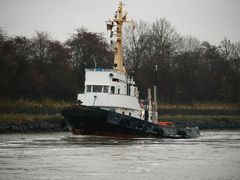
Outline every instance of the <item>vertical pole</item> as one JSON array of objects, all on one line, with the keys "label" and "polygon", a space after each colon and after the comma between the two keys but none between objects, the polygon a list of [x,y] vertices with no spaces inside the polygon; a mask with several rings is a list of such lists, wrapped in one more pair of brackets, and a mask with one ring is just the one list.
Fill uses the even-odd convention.
[{"label": "vertical pole", "polygon": [[157,73],[158,67],[156,64],[155,69],[155,76],[154,91],[154,117],[153,122],[156,123],[158,122],[158,112],[157,97]]},{"label": "vertical pole", "polygon": [[96,70],[97,66],[97,63],[95,57],[94,57],[93,61],[94,59],[94,67]]},{"label": "vertical pole", "polygon": [[149,116],[148,121],[152,122],[153,121],[152,117],[153,119],[152,106],[152,99],[151,90],[152,89],[148,88],[148,108]]}]

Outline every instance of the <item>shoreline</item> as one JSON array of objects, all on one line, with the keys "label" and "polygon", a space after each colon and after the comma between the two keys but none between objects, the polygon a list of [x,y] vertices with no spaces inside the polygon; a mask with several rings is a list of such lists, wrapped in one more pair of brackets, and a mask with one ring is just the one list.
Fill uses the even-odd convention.
[{"label": "shoreline", "polygon": [[36,122],[26,121],[18,122],[14,121],[8,122],[1,122],[0,125],[0,134],[13,133],[17,132],[19,133],[38,132],[67,132],[68,130],[63,121],[49,121],[45,120],[47,121],[40,121]]},{"label": "shoreline", "polygon": [[[47,99],[36,101],[24,99],[15,100],[3,99],[0,98],[0,134],[6,133],[19,132],[65,132],[69,130],[65,127],[63,121],[64,119],[61,115],[61,110],[68,107],[72,105],[72,102],[60,100],[56,101],[56,100]],[[217,130],[240,130],[240,104],[235,104],[215,103],[208,102],[204,103],[196,103],[192,105],[160,103],[158,108],[159,118],[160,121],[172,121],[178,126],[191,127],[198,126],[200,130],[216,129]]]},{"label": "shoreline", "polygon": [[239,120],[231,119],[226,119],[222,118],[224,119],[214,119],[206,120],[200,119],[182,120],[176,120],[172,119],[171,121],[177,125],[175,126],[190,127],[199,127],[200,130],[236,130],[240,130],[240,122]]},{"label": "shoreline", "polygon": [[[49,118],[39,119],[38,120],[31,118],[24,120],[23,119],[19,120],[9,120],[11,121],[1,120],[0,123],[0,134],[13,133],[17,133],[40,132],[68,132],[68,129],[65,124],[63,119],[61,115],[57,115],[53,116],[49,116]],[[226,116],[228,117],[221,116],[221,118],[216,118],[216,115],[212,118],[209,116],[199,119],[195,118],[195,120],[193,117],[189,119],[183,116],[179,116],[182,118],[167,116],[169,117],[165,117],[161,118],[161,121],[169,121],[173,122],[176,126],[181,127],[199,127],[200,130],[240,130],[240,121],[238,118],[234,118],[234,116]]]}]

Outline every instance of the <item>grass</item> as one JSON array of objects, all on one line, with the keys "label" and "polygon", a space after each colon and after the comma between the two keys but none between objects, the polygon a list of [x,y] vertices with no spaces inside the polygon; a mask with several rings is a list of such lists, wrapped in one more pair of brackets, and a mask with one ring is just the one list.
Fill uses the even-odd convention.
[{"label": "grass", "polygon": [[[15,121],[19,122],[34,121],[56,121],[64,119],[60,114],[61,110],[72,105],[73,103],[69,101],[59,100],[54,100],[46,98],[45,99],[37,100],[22,99],[14,100],[10,100],[6,98],[0,98],[0,122],[5,121]],[[159,103],[157,108],[164,109],[169,109],[176,110],[180,109],[185,110],[191,109],[196,110],[238,110],[240,109],[240,103],[232,103],[210,102],[201,103],[199,102],[195,102],[190,104]],[[229,115],[163,115],[159,116],[159,120],[165,120],[167,121],[172,119],[187,120],[202,120],[225,119],[231,119],[240,120],[240,114],[235,116]]]},{"label": "grass", "polygon": [[7,114],[0,114],[0,123],[3,122],[14,122],[21,123],[28,122],[32,122],[49,121],[62,121],[63,119],[63,117],[59,114],[54,115],[42,114],[35,115],[29,114],[18,114],[11,113]]},{"label": "grass", "polygon": [[27,108],[30,109],[45,108],[62,109],[67,107],[71,105],[72,103],[68,101],[60,100],[54,100],[46,98],[45,99],[37,100],[21,99],[15,100],[11,100],[4,98],[0,98],[0,109],[10,108],[13,109]]},{"label": "grass", "polygon": [[240,109],[240,103],[232,103],[214,102],[194,102],[192,103],[185,104],[177,103],[158,103],[158,108],[163,109],[191,109],[202,110],[206,109],[213,110],[233,110]]},{"label": "grass", "polygon": [[165,121],[169,121],[174,119],[175,120],[202,120],[206,121],[211,120],[224,120],[222,119],[229,120],[235,120],[240,121],[240,115],[235,116],[227,115],[161,115],[160,117],[159,115],[159,120]]},{"label": "grass", "polygon": [[61,110],[72,105],[72,103],[68,101],[47,99],[47,98],[39,100],[33,100],[25,99],[11,100],[4,98],[0,98],[0,123],[3,122],[26,123],[24,122],[54,122],[61,121],[64,119],[63,118],[60,114]]}]

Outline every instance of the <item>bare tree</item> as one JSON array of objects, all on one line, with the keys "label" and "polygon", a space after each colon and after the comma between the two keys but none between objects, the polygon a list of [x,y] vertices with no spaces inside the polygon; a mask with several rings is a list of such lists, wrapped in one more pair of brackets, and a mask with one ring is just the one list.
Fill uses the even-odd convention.
[{"label": "bare tree", "polygon": [[0,43],[3,44],[1,43],[7,39],[7,34],[0,26]]},{"label": "bare tree", "polygon": [[181,39],[181,43],[179,47],[178,46],[178,51],[181,53],[188,52],[192,52],[200,48],[201,46],[201,42],[196,37],[189,35],[185,36],[184,35]]},{"label": "bare tree", "polygon": [[36,31],[36,36],[31,39],[33,52],[34,52],[33,56],[34,60],[41,62],[47,62],[48,60],[47,61],[47,56],[48,46],[51,40],[50,41],[50,37],[49,33],[41,31]]},{"label": "bare tree", "polygon": [[240,57],[240,42],[236,42],[238,43],[235,43],[235,47],[239,57]]},{"label": "bare tree", "polygon": [[149,52],[151,44],[150,39],[150,32],[151,32],[149,24],[146,23],[142,21],[137,22],[134,29],[132,26],[126,26],[125,30],[124,43],[124,49],[125,63],[128,70],[134,74],[138,68],[139,69],[143,64],[144,60],[145,60],[150,57],[148,52]]},{"label": "bare tree", "polygon": [[151,51],[152,59],[156,64],[160,64],[160,68],[162,66],[169,67],[171,63],[172,58],[176,53],[176,51],[181,44],[181,39],[180,35],[176,32],[175,28],[165,19],[157,19],[152,25],[152,38],[151,36],[152,47]]},{"label": "bare tree", "polygon": [[235,59],[239,57],[238,54],[237,50],[235,46],[230,40],[231,39],[224,38],[223,42],[222,40],[219,47],[219,49],[221,54],[226,60]]}]

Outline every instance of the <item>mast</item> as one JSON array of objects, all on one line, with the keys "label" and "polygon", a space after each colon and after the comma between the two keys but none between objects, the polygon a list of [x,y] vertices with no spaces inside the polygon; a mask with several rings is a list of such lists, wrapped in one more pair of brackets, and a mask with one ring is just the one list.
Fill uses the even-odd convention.
[{"label": "mast", "polygon": [[[122,28],[124,23],[129,22],[133,22],[131,21],[127,21],[126,15],[128,14],[123,12],[122,2],[119,2],[118,10],[116,11],[113,19],[108,21],[106,21],[107,25],[107,30],[110,30],[111,32],[110,38],[111,37],[114,35],[116,36],[115,48],[114,53],[114,66],[113,68],[117,70],[122,72],[126,72],[123,59],[122,41]],[[116,26],[116,30],[114,31],[112,30],[114,26]]]}]

